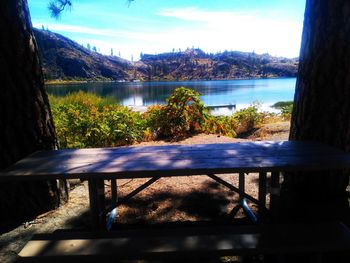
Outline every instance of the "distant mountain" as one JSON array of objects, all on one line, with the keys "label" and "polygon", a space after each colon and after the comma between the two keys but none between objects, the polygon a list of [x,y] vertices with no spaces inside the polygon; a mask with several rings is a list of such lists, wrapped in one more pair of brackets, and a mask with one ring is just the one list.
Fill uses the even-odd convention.
[{"label": "distant mountain", "polygon": [[141,56],[141,60],[136,62],[131,62],[116,56],[106,56],[90,50],[71,40],[61,35],[45,30],[34,29],[34,33],[38,44],[40,55],[42,60],[45,79],[49,80],[56,79],[126,80],[200,80],[223,79],[259,78],[280,77],[292,77],[296,76],[298,64],[298,59],[290,59],[278,57],[274,57],[267,54],[260,55],[252,53],[234,51],[212,54],[208,54],[199,49],[188,49],[182,52],[174,52],[155,55],[145,54]]},{"label": "distant mountain", "polygon": [[157,55],[142,55],[141,60],[137,65],[139,69],[143,68],[144,73],[148,75],[148,79],[155,80],[161,79],[176,80],[185,80],[204,79],[208,80],[215,79],[231,79],[254,78],[289,77],[296,76],[298,65],[298,59],[290,59],[279,57],[274,57],[267,54],[260,55],[252,53],[234,51],[212,54],[208,54],[199,49],[188,49],[182,52],[165,53]]}]

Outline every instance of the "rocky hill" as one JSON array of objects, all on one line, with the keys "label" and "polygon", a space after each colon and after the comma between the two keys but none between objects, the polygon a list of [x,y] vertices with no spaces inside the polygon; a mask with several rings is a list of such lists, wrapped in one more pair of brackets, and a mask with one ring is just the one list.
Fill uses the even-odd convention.
[{"label": "rocky hill", "polygon": [[152,55],[146,54],[142,56],[140,61],[134,62],[129,61],[116,56],[106,56],[90,50],[63,36],[49,31],[44,30],[34,29],[34,33],[38,43],[39,51],[43,64],[44,75],[47,80],[58,79],[126,80],[202,80],[257,78],[282,77],[292,77],[296,76],[298,64],[298,60],[271,56],[268,54],[259,55],[254,53],[240,52],[236,51],[212,54],[208,54],[199,49],[190,49],[180,52],[175,52]]},{"label": "rocky hill", "polygon": [[45,79],[49,80],[54,79],[89,79],[96,80],[105,79],[118,80],[122,79],[129,80],[133,78],[133,73],[134,67],[131,62],[114,56],[105,56],[93,51],[91,51],[75,42],[61,35],[44,30],[34,29],[34,34],[37,41],[42,62]]},{"label": "rocky hill", "polygon": [[213,54],[208,54],[199,49],[188,49],[183,52],[166,53],[157,55],[143,55],[140,62],[138,62],[138,68],[143,70],[144,74],[148,74],[148,79],[155,80],[161,79],[178,80],[184,80],[203,79],[207,80],[218,79],[231,79],[254,78],[289,77],[296,76],[298,64],[298,60],[271,56],[268,54],[259,55],[254,53],[241,52],[235,51],[230,52],[226,51],[221,53]]}]

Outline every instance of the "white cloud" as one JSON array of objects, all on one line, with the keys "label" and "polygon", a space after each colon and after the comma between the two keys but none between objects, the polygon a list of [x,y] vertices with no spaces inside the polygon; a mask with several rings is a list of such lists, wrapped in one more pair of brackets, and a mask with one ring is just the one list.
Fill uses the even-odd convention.
[{"label": "white cloud", "polygon": [[[93,28],[76,25],[52,24],[48,24],[49,29],[63,34],[68,33],[68,36],[80,43],[84,44],[88,43],[98,46],[104,54],[110,54],[110,48],[113,48],[116,55],[119,50],[123,57],[129,59],[133,55],[136,60],[140,53],[158,53],[170,51],[174,48],[199,47],[207,52],[214,52],[227,50],[254,51],[257,53],[263,53],[267,52],[273,55],[292,57],[298,56],[299,52],[302,26],[301,21],[291,21],[270,14],[262,14],[257,12],[245,13],[226,11],[207,11],[191,7],[182,9],[162,9],[156,13],[160,18],[160,22],[166,18],[169,19],[181,20],[183,23],[171,23],[172,27],[164,29],[153,28],[146,28],[141,25],[123,30],[119,30],[112,28]],[[41,27],[41,23],[34,23],[35,26]]]},{"label": "white cloud", "polygon": [[209,23],[216,22],[230,21],[231,20],[233,16],[246,17],[248,18],[252,16],[250,15],[243,15],[245,14],[239,12],[219,11],[211,11],[201,10],[195,7],[186,7],[188,8],[170,9],[161,9],[160,11],[156,12],[156,14],[162,16],[171,17],[188,21],[207,22]]},{"label": "white cloud", "polygon": [[267,52],[271,54],[290,57],[298,56],[299,52],[301,36],[302,25],[301,21],[293,21],[287,20],[275,13],[267,14],[252,11],[248,13],[228,11],[210,11],[202,10],[192,7],[181,9],[164,9],[157,12],[158,15],[182,20],[200,23],[200,29],[194,30],[192,35],[202,43],[209,49],[212,50],[216,47],[219,49],[229,49],[246,51],[250,51],[254,50],[261,53]]}]

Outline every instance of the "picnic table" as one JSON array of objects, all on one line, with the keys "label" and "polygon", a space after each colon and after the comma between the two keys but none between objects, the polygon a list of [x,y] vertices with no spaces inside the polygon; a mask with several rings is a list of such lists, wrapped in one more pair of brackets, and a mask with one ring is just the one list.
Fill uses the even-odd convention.
[{"label": "picnic table", "polygon": [[[315,142],[287,141],[277,142],[264,141],[260,142],[249,142],[221,144],[176,145],[162,146],[102,148],[42,151],[36,152],[25,158],[8,168],[0,172],[0,181],[64,179],[71,179],[76,178],[88,180],[90,204],[93,226],[97,229],[105,228],[106,218],[104,188],[104,180],[111,180],[113,207],[117,202],[117,188],[115,183],[118,179],[139,178],[149,178],[151,179],[127,196],[129,198],[138,193],[162,177],[202,175],[209,177],[231,190],[239,193],[241,198],[245,198],[257,204],[260,212],[266,210],[267,180],[267,174],[271,173],[270,198],[270,209],[273,205],[279,194],[281,172],[291,172],[329,170],[341,170],[350,168],[350,155],[340,150]],[[244,184],[245,177],[251,173],[259,173],[259,191],[257,199],[245,193]],[[239,188],[221,178],[219,174],[239,173]]]},{"label": "picnic table", "polygon": [[[93,226],[99,231],[84,233],[63,233],[34,236],[19,254],[20,260],[34,262],[66,262],[70,260],[74,263],[78,259],[95,262],[101,259],[147,259],[168,260],[173,257],[185,260],[230,255],[285,255],[298,253],[314,255],[311,260],[321,262],[324,253],[338,253],[350,250],[350,230],[340,222],[334,222],[318,224],[303,224],[236,226],[230,226],[210,228],[195,228],[130,230],[107,233],[99,230],[105,229],[106,220],[104,180],[111,180],[113,206],[117,205],[117,179],[150,178],[147,182],[126,196],[130,198],[163,177],[200,175],[209,177],[233,191],[237,192],[243,200],[247,199],[258,204],[259,212],[266,211],[266,196],[270,191],[270,210],[278,199],[281,173],[286,172],[346,170],[350,169],[350,155],[340,150],[319,143],[294,141],[272,142],[265,141],[223,144],[180,145],[162,146],[105,148],[93,149],[39,151],[25,158],[8,168],[0,172],[0,181],[42,180],[79,178],[88,180],[90,204]],[[245,177],[251,173],[259,173],[258,194],[257,199],[245,193]],[[222,178],[220,174],[233,174],[239,174],[238,188]],[[267,186],[267,175],[271,175],[269,188]]]}]

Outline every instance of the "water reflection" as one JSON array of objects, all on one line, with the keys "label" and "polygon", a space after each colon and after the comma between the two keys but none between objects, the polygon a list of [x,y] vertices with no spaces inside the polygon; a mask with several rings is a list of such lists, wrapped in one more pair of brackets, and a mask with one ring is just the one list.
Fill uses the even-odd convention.
[{"label": "water reflection", "polygon": [[[257,101],[263,103],[264,109],[270,110],[269,106],[278,101],[284,101],[293,100],[296,78],[284,78],[282,79],[261,79],[239,80],[207,81],[189,81],[167,82],[134,82],[118,83],[114,82],[98,83],[89,83],[61,85],[51,85],[47,86],[48,92],[56,96],[63,96],[69,93],[76,92],[81,90],[91,92],[103,97],[113,96],[120,104],[127,106],[147,106],[155,104],[164,104],[166,100],[175,88],[183,86],[196,90],[202,94],[201,99],[207,106],[230,105],[236,105],[238,109],[249,106],[252,102]],[[225,114],[231,113],[234,108],[220,108],[215,111]]]}]

